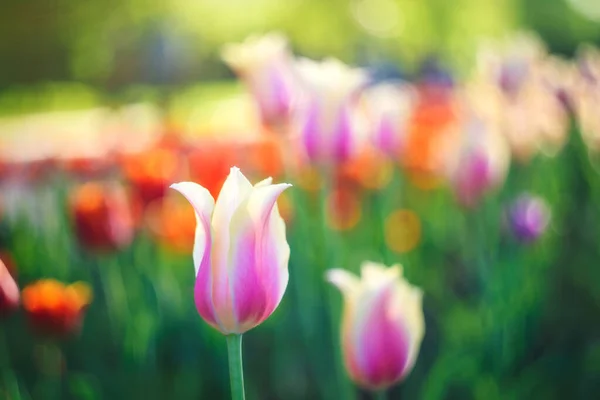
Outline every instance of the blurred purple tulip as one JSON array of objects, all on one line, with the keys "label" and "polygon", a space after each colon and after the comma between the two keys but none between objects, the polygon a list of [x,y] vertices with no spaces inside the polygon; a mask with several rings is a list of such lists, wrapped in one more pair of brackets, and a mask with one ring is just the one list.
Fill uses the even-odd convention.
[{"label": "blurred purple tulip", "polygon": [[539,238],[546,230],[549,224],[551,216],[551,212],[545,200],[539,197],[527,193],[518,197],[510,206],[508,212],[508,221],[509,227],[513,235],[522,242],[533,242]]}]

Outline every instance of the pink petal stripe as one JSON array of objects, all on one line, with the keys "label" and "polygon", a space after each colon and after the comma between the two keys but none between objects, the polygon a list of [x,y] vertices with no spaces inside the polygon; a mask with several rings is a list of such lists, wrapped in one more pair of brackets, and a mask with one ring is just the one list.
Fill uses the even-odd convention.
[{"label": "pink petal stripe", "polygon": [[389,386],[401,378],[405,371],[409,357],[410,345],[410,339],[408,332],[402,324],[392,319],[388,313],[390,302],[393,297],[393,286],[382,291],[374,302],[366,320],[360,322],[362,331],[358,337],[357,360],[361,375],[361,380],[366,387],[381,388]]},{"label": "pink petal stripe", "polygon": [[[240,213],[233,218],[238,220],[232,222],[232,245],[233,255],[231,261],[233,265],[232,271],[235,315],[241,331],[249,329],[265,320],[279,304],[287,283],[287,264],[289,256],[289,249],[285,236],[285,228],[279,215],[275,203],[278,197],[289,185],[282,184],[256,188],[248,201],[246,215]],[[285,273],[285,279],[281,278]]]}]

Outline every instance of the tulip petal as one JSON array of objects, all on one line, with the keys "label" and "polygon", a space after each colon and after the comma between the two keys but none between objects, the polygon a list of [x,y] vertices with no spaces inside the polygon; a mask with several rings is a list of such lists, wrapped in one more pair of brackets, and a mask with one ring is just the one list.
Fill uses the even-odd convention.
[{"label": "tulip petal", "polygon": [[395,265],[391,267],[387,268],[381,265],[371,261],[366,261],[361,264],[361,275],[365,285],[371,289],[375,289],[391,282],[399,278],[402,273],[402,269],[400,265]]},{"label": "tulip petal", "polygon": [[375,139],[377,146],[383,151],[389,154],[394,155],[398,152],[400,143],[397,137],[400,133],[399,130],[402,128],[394,126],[394,121],[391,115],[383,115],[381,118]]},{"label": "tulip petal", "polygon": [[250,193],[252,185],[237,167],[232,167],[228,176],[221,189],[220,193],[216,202],[212,220],[213,228],[221,228],[228,225],[234,212]]},{"label": "tulip petal", "polygon": [[404,371],[403,376],[410,372],[415,362],[418,355],[420,345],[425,333],[425,323],[422,308],[422,302],[423,292],[418,288],[411,285],[406,280],[401,280],[398,284],[395,293],[395,297],[388,311],[389,316],[398,323],[403,324],[409,336],[410,344],[407,362]]},{"label": "tulip petal", "polygon": [[341,290],[344,295],[348,295],[357,292],[360,288],[360,280],[353,274],[348,271],[341,269],[333,269],[326,272],[326,280],[335,285],[339,289]]},{"label": "tulip petal", "polygon": [[362,372],[361,377],[368,385],[375,388],[384,387],[397,380],[404,372],[408,363],[411,346],[410,335],[404,325],[393,319],[388,311],[393,297],[393,284],[378,293],[369,307],[368,315],[364,315],[365,318],[357,319],[355,342],[358,367]]},{"label": "tulip petal", "polygon": [[197,275],[205,254],[210,253],[211,237],[210,223],[215,205],[214,200],[209,191],[200,185],[192,182],[181,182],[169,186],[181,193],[191,204],[194,208],[197,222],[195,237],[193,256],[195,271]]},{"label": "tulip petal", "polygon": [[262,187],[271,185],[273,180],[272,177],[269,177],[261,181],[254,185],[254,188]]},{"label": "tulip petal", "polygon": [[338,161],[344,161],[349,157],[352,145],[352,124],[350,120],[350,112],[347,105],[343,105],[340,109],[338,117],[331,139],[331,148],[334,159]]},{"label": "tulip petal", "polygon": [[213,237],[210,222],[214,207],[214,200],[208,191],[198,184],[191,182],[182,182],[171,185],[172,188],[180,192],[194,207],[197,223],[195,234],[193,257],[196,276],[194,291],[194,298],[197,309],[200,315],[212,326],[218,329],[223,325],[218,320],[215,307],[213,301],[213,293],[212,286],[213,274],[211,266],[211,250]]},{"label": "tulip petal", "polygon": [[276,201],[279,195],[291,185],[286,184],[255,187],[244,205],[238,209],[232,219],[230,231],[231,239],[229,271],[234,297],[233,303],[239,331],[245,331],[255,326],[267,318],[275,309],[280,302],[287,285],[288,275],[289,246],[286,240],[285,225],[277,208]]},{"label": "tulip petal", "polygon": [[217,199],[212,219],[212,228],[215,233],[211,252],[212,258],[211,262],[212,272],[212,300],[215,306],[217,315],[221,316],[221,323],[227,330],[236,324],[232,317],[231,287],[227,270],[230,244],[230,225],[233,214],[247,198],[252,190],[252,185],[237,167],[232,167]]},{"label": "tulip petal", "polygon": [[306,153],[309,159],[314,160],[319,160],[323,151],[321,130],[320,125],[320,115],[319,106],[315,101],[311,101],[308,106],[305,119],[302,126],[302,136]]}]

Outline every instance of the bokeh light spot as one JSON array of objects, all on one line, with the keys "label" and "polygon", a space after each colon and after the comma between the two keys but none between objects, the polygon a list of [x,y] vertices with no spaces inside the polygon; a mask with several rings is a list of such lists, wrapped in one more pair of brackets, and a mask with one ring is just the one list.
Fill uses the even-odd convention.
[{"label": "bokeh light spot", "polygon": [[386,245],[392,250],[399,253],[405,253],[415,248],[420,241],[421,235],[421,225],[419,217],[412,210],[398,210],[393,212],[386,218],[385,225],[385,237]]},{"label": "bokeh light spot", "polygon": [[357,0],[352,5],[352,13],[355,19],[360,25],[364,29],[369,33],[375,36],[384,37],[391,37],[399,35],[402,27],[402,21],[400,17],[400,11],[398,5],[393,0]]}]

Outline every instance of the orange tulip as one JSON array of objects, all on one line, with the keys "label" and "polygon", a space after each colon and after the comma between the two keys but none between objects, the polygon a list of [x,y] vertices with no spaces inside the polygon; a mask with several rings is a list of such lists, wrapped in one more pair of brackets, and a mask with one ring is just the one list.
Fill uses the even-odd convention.
[{"label": "orange tulip", "polygon": [[32,326],[39,333],[51,336],[62,337],[77,333],[79,331],[84,313],[92,298],[91,288],[86,284],[82,282],[66,285],[53,279],[43,279],[29,285],[22,291],[23,305]]},{"label": "orange tulip", "polygon": [[414,178],[412,182],[424,189],[436,186],[437,178],[440,172],[441,164],[446,150],[447,136],[449,129],[457,120],[455,103],[449,94],[421,90],[420,100],[413,113],[408,128],[408,137],[401,161],[408,171],[409,177]]}]

